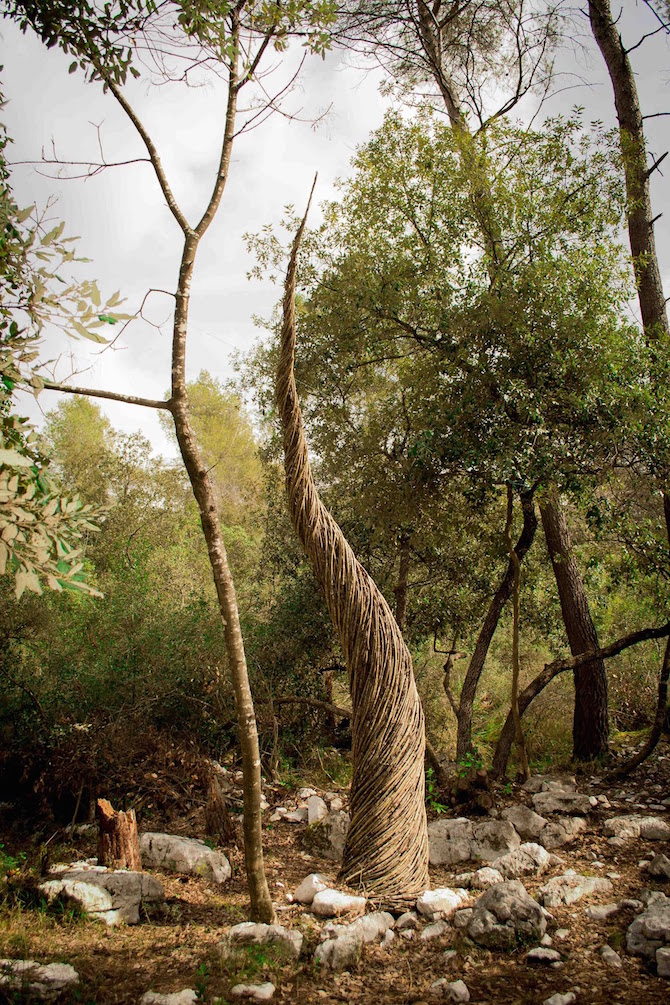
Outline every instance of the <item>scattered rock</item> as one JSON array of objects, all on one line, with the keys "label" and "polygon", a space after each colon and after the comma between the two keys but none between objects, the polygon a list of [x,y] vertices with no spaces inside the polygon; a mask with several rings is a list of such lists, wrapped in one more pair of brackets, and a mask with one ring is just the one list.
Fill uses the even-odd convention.
[{"label": "scattered rock", "polygon": [[530,897],[520,881],[514,880],[495,885],[481,895],[474,907],[473,914],[466,931],[474,942],[489,948],[509,949],[515,948],[519,940],[541,939],[546,930],[546,919],[538,903]]},{"label": "scattered rock", "polygon": [[549,822],[541,832],[538,841],[548,850],[571,843],[582,833],[587,829],[586,821],[581,817],[562,817],[557,820]]},{"label": "scattered rock", "polygon": [[557,993],[544,1000],[543,1005],[572,1005],[577,1001],[576,996],[572,991],[564,994]]},{"label": "scattered rock", "polygon": [[611,893],[613,889],[612,883],[606,879],[598,877],[590,877],[579,875],[573,870],[567,870],[563,875],[550,879],[539,891],[544,906],[548,908],[558,907],[562,904],[571,904],[586,896],[596,893]]},{"label": "scattered rock", "polygon": [[503,877],[499,871],[495,868],[489,867],[484,867],[472,873],[463,873],[455,877],[455,881],[461,887],[468,889],[486,889],[496,883],[503,881]]},{"label": "scattered rock", "polygon": [[43,964],[30,960],[0,959],[0,987],[25,997],[34,997],[46,1001],[53,1001],[66,992],[74,989],[79,982],[79,975],[71,965],[60,963]]},{"label": "scattered rock", "polygon": [[543,817],[524,805],[521,804],[504,809],[501,814],[502,818],[510,822],[514,827],[517,832],[524,841],[532,841],[538,838],[542,830],[546,825],[548,821]]},{"label": "scattered rock", "polygon": [[332,889],[326,889],[319,892],[314,896],[311,906],[312,913],[320,917],[334,917],[349,913],[362,914],[365,910],[366,898],[348,894]]},{"label": "scattered rock", "polygon": [[586,908],[585,913],[590,920],[601,921],[607,920],[611,916],[619,911],[620,907],[619,903],[609,903],[611,904],[599,905],[593,905]]},{"label": "scattered rock", "polygon": [[496,860],[496,868],[505,879],[516,879],[523,875],[539,875],[549,867],[549,854],[541,845],[534,843],[524,843],[514,851]]},{"label": "scattered rock", "polygon": [[459,889],[442,888],[434,890],[427,890],[418,898],[416,907],[419,913],[434,920],[441,918],[450,919],[456,911],[469,901],[467,890]]},{"label": "scattered rock", "polygon": [[561,961],[561,955],[556,950],[541,946],[531,949],[526,956],[526,962],[530,965],[548,965]]},{"label": "scattered rock", "polygon": [[[360,960],[364,944],[363,933],[354,925],[343,926],[343,931],[333,938],[327,939],[317,947],[314,958],[316,963],[333,971],[340,971],[356,966]],[[402,934],[409,935],[413,932],[407,932]]]},{"label": "scattered rock", "polygon": [[495,862],[507,853],[518,848],[521,843],[519,836],[511,823],[503,820],[486,820],[474,826],[471,848],[471,859]]},{"label": "scattered rock", "polygon": [[603,945],[600,950],[600,953],[603,960],[607,965],[615,969],[622,969],[622,962],[618,953],[608,945]]},{"label": "scattered rock", "polygon": [[350,824],[350,816],[344,811],[331,812],[321,820],[309,826],[303,836],[303,845],[307,851],[333,861],[341,861],[347,834]]},{"label": "scattered rock", "polygon": [[270,981],[262,984],[239,984],[232,987],[231,994],[236,997],[246,998],[258,1001],[267,1001],[273,998],[276,988]]},{"label": "scattered rock", "polygon": [[300,807],[295,810],[288,812],[281,817],[286,822],[296,824],[305,823],[308,819],[308,811],[307,807]]},{"label": "scattered rock", "polygon": [[456,911],[453,916],[452,921],[455,928],[460,930],[468,928],[474,912],[472,907]]},{"label": "scattered rock", "polygon": [[471,845],[473,833],[473,823],[464,817],[454,819],[438,819],[428,824],[429,851],[430,863],[435,866],[442,865],[451,866],[471,859]]},{"label": "scattered rock", "polygon": [[316,894],[329,888],[329,881],[323,875],[316,873],[312,873],[305,878],[298,886],[293,895],[293,901],[307,905],[311,904]]},{"label": "scattered rock", "polygon": [[565,941],[569,937],[570,933],[568,929],[560,928],[562,929],[557,929],[554,933],[555,938],[559,939],[561,941]]},{"label": "scattered rock", "polygon": [[[374,912],[366,915],[359,918],[348,927],[354,927],[361,932],[364,942],[369,943],[384,939],[387,933],[393,929],[395,923],[392,915],[387,912]],[[340,928],[345,926],[333,926]]]},{"label": "scattered rock", "polygon": [[608,819],[604,825],[605,833],[616,839],[623,841],[638,838],[649,840],[670,840],[670,825],[662,819],[652,816],[630,815]]},{"label": "scattered rock", "polygon": [[301,932],[289,929],[279,925],[269,925],[261,923],[244,922],[232,927],[226,934],[225,938],[219,945],[220,951],[224,957],[228,954],[231,948],[250,945],[263,945],[276,947],[280,953],[288,958],[297,959],[301,952],[303,937]]},{"label": "scattered rock", "polygon": [[522,786],[523,790],[535,794],[540,792],[555,791],[576,791],[576,777],[567,775],[535,775],[528,779]]},{"label": "scattered rock", "polygon": [[307,800],[311,797],[317,795],[316,790],[310,787],[301,787],[296,794],[298,799]]},{"label": "scattered rock", "polygon": [[396,930],[401,931],[409,929],[417,929],[419,926],[419,921],[418,914],[414,911],[409,911],[401,915],[396,921],[395,926]]},{"label": "scattered rock", "polygon": [[339,797],[334,797],[330,802],[330,811],[334,812],[342,810],[344,807],[344,801]]},{"label": "scattered rock", "polygon": [[121,923],[135,924],[139,922],[140,904],[156,904],[165,901],[163,887],[155,878],[145,873],[121,870],[113,871],[97,866],[88,866],[81,862],[78,868],[59,869],[55,874],[58,878],[50,878],[40,884],[39,889],[50,901],[60,896],[68,897],[77,903],[92,919],[104,921],[108,926]]},{"label": "scattered rock", "polygon": [[558,789],[547,791],[542,791],[533,796],[533,805],[539,814],[551,814],[586,815],[594,809],[589,797],[576,792]]},{"label": "scattered rock", "polygon": [[425,927],[422,931],[420,935],[421,940],[426,941],[430,941],[447,933],[450,929],[450,927],[446,921],[441,920]]},{"label": "scattered rock", "polygon": [[626,948],[632,955],[639,955],[649,959],[655,959],[658,950],[670,945],[670,899],[663,894],[655,893],[648,898],[646,910],[635,918],[628,929],[626,939]]},{"label": "scattered rock", "polygon": [[470,1001],[470,996],[468,988],[462,980],[451,982],[444,978],[440,978],[431,984],[430,992],[433,996],[442,998],[451,1003],[466,1003]]},{"label": "scattered rock", "polygon": [[319,795],[311,795],[308,800],[307,814],[308,822],[311,825],[327,817],[329,813],[328,805]]},{"label": "scattered rock", "polygon": [[647,866],[647,871],[655,878],[670,880],[670,859],[662,853],[657,855],[651,860]]},{"label": "scattered rock", "polygon": [[140,848],[143,864],[149,867],[190,875],[199,876],[220,884],[230,879],[232,872],[229,861],[222,852],[213,850],[200,840],[170,834],[146,832],[140,836]]},{"label": "scattered rock", "polygon": [[664,947],[658,949],[656,952],[657,973],[659,977],[666,977],[670,978],[670,948]]},{"label": "scattered rock", "polygon": [[140,1005],[194,1005],[197,1000],[197,991],[190,989],[185,989],[178,992],[164,994],[150,991],[146,992],[140,1000]]}]

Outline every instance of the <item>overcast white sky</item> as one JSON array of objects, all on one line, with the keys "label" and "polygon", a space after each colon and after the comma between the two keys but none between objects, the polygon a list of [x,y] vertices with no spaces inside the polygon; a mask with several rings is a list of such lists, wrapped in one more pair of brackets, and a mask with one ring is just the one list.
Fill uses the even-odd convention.
[{"label": "overcast white sky", "polygon": [[[241,234],[280,220],[285,203],[303,207],[315,170],[319,170],[318,200],[334,197],[333,180],[346,174],[353,151],[381,122],[387,102],[379,93],[380,72],[363,72],[338,54],[308,59],[302,73],[300,92],[289,97],[287,106],[311,120],[331,105],[327,118],[317,126],[276,116],[236,142],[229,182],[221,210],[200,249],[194,282],[187,371],[192,378],[205,368],[222,380],[232,375],[228,357],[232,350],[246,351],[260,336],[251,315],[269,314],[279,294],[276,286],[245,279],[253,262],[247,255]],[[67,233],[80,235],[79,253],[92,259],[86,274],[98,280],[104,296],[119,288],[127,298],[126,310],[135,311],[149,287],[173,290],[179,262],[181,233],[165,205],[149,164],[112,168],[91,179],[67,182],[43,177],[30,167],[15,167],[11,180],[20,205],[43,204],[51,194],[59,198],[53,217],[67,220]],[[108,160],[145,156],[142,144],[113,98],[96,85],[84,85],[82,73],[68,74],[70,58],[5,24],[0,25],[4,91],[9,103],[2,114],[14,142],[8,158],[12,161],[39,159],[43,147],[48,157],[53,139],[61,159],[98,161],[98,125]],[[177,85],[151,90],[141,81],[128,86],[127,92],[158,146],[174,191],[192,221],[209,198],[219,151],[219,131],[223,116],[221,87],[190,89]],[[136,321],[127,331],[119,349],[102,352],[81,341],[62,347],[75,350],[77,367],[89,367],[76,383],[154,398],[163,398],[170,384],[170,333]],[[613,99],[599,52],[594,51],[585,18],[575,39],[591,50],[578,55],[568,46],[560,56],[559,92],[546,105],[549,115],[584,104],[590,116],[614,125]],[[670,111],[670,46],[659,34],[632,53],[645,113]],[[152,411],[127,405],[99,402],[117,429],[142,430],[159,452],[174,452]],[[655,25],[644,3],[625,0],[624,37],[630,46]],[[656,156],[670,147],[670,119],[654,118],[647,123],[649,148]],[[657,223],[657,237],[666,287],[670,291],[669,214]],[[652,195],[656,214],[664,210],[670,200],[670,166],[666,178],[655,174]],[[172,301],[156,296],[149,312],[155,321],[168,318]],[[46,411],[57,403],[57,392],[42,392],[39,405]],[[63,361],[58,374],[61,379],[69,373],[70,361]],[[37,419],[40,412],[32,405],[31,416]]]}]

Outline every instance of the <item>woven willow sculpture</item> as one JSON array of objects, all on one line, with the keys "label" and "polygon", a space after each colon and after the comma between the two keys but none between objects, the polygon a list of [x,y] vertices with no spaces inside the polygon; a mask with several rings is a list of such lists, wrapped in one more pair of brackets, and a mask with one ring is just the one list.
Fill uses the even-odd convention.
[{"label": "woven willow sculpture", "polygon": [[291,519],[321,586],[346,659],[352,701],[353,769],[350,804],[351,824],[345,847],[341,879],[364,890],[371,899],[386,907],[407,907],[428,887],[428,849],[424,795],[424,756],[425,736],[423,712],[414,681],[411,657],[386,600],[358,560],[336,522],[321,502],[312,477],[294,376],[295,336],[295,280],[298,251],[306,222],[306,214],[294,240],[285,285],[281,350],[277,373],[276,395],[283,428],[286,481]]}]

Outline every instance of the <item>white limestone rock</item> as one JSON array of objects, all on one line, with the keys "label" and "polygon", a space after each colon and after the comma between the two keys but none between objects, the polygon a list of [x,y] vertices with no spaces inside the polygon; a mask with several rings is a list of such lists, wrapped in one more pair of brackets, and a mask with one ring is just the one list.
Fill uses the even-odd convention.
[{"label": "white limestone rock", "polygon": [[670,978],[670,947],[665,947],[657,949],[656,953],[657,975],[660,977]]},{"label": "white limestone rock", "polygon": [[650,840],[670,840],[670,824],[658,817],[635,814],[608,819],[604,825],[605,833],[612,838],[624,841],[639,838]]},{"label": "white limestone rock", "polygon": [[613,948],[606,944],[600,948],[600,954],[604,962],[613,969],[622,969],[622,962],[618,953]]},{"label": "white limestone rock", "polygon": [[434,866],[444,865],[449,866],[470,860],[471,856],[471,846],[473,834],[473,823],[464,817],[454,819],[438,819],[430,822],[428,826],[429,854],[430,864]]},{"label": "white limestone rock", "polygon": [[659,853],[647,864],[647,871],[655,878],[670,880],[670,859],[665,854]]},{"label": "white limestone rock", "polygon": [[463,907],[469,900],[467,891],[463,889],[440,888],[435,890],[427,890],[418,898],[416,906],[418,913],[433,920],[442,919],[449,920],[458,909]]},{"label": "white limestone rock", "polygon": [[266,1001],[271,1000],[274,995],[276,988],[270,981],[262,984],[240,984],[232,987],[231,992],[232,996],[258,1001]]},{"label": "white limestone rock", "polygon": [[575,792],[558,789],[547,791],[542,791],[533,796],[533,804],[536,811],[541,815],[552,814],[585,815],[592,812],[594,808],[588,796]]},{"label": "white limestone rock", "polygon": [[518,848],[521,843],[520,837],[511,823],[503,820],[487,820],[474,825],[471,846],[471,858],[477,860],[496,863],[504,855]]},{"label": "white limestone rock", "polygon": [[316,894],[311,905],[312,912],[319,917],[329,918],[351,913],[356,914],[363,914],[367,903],[366,898],[348,894],[332,889],[325,889]]},{"label": "white limestone rock", "polygon": [[308,821],[308,807],[300,807],[295,810],[288,812],[282,816],[283,821],[294,824],[300,824]]},{"label": "white limestone rock", "polygon": [[316,894],[329,888],[329,880],[324,876],[317,873],[311,873],[298,886],[293,895],[293,901],[299,903],[310,906]]},{"label": "white limestone rock", "polygon": [[317,795],[311,795],[308,800],[308,824],[313,824],[323,819],[328,816],[329,810],[328,806],[324,799]]},{"label": "white limestone rock", "polygon": [[349,814],[343,811],[329,812],[327,816],[308,827],[302,837],[303,847],[310,853],[335,861],[341,861],[347,834],[350,824]]},{"label": "white limestone rock", "polygon": [[520,804],[502,810],[501,817],[511,823],[523,841],[533,841],[538,838],[542,830],[548,824],[548,820],[524,805]]},{"label": "white limestone rock", "polygon": [[573,870],[567,870],[563,875],[550,879],[539,891],[544,906],[550,909],[564,904],[568,905],[574,903],[584,897],[596,893],[611,893],[613,889],[612,882],[604,878],[579,875]]},{"label": "white limestone rock", "polygon": [[484,867],[472,873],[462,873],[455,877],[455,881],[461,887],[467,889],[477,889],[481,890],[486,889],[492,885],[503,881],[503,877],[497,868],[488,867]]},{"label": "white limestone rock", "polygon": [[402,914],[396,921],[395,926],[396,930],[401,931],[409,929],[417,929],[420,925],[418,915],[415,911],[409,911]]},{"label": "white limestone rock", "polygon": [[441,920],[427,926],[420,932],[420,939],[423,941],[431,941],[446,934],[450,929],[449,924],[445,921]]},{"label": "white limestone rock", "polygon": [[242,946],[257,945],[272,946],[282,955],[289,959],[298,959],[302,948],[303,937],[302,933],[276,924],[272,925],[250,922],[243,922],[232,927],[219,945],[220,952],[224,957],[228,955],[231,949]]},{"label": "white limestone rock", "polygon": [[144,994],[140,1000],[140,1005],[194,1005],[197,1000],[197,991],[190,989],[185,989],[181,991],[166,994],[149,991]]},{"label": "white limestone rock", "polygon": [[539,939],[545,934],[547,922],[541,907],[527,892],[520,881],[514,880],[495,885],[481,895],[475,904],[467,930],[469,937],[475,942],[488,948],[513,949],[520,940]]},{"label": "white limestone rock", "polygon": [[162,885],[153,877],[145,873],[125,870],[112,871],[102,867],[84,867],[57,871],[54,878],[48,878],[38,886],[49,902],[58,897],[66,896],[76,902],[92,919],[102,921],[108,925],[116,925],[121,923],[138,924],[141,904],[161,904],[165,899]]},{"label": "white limestone rock", "polygon": [[627,930],[626,947],[629,953],[642,956],[648,959],[655,959],[658,950],[670,946],[670,899],[663,894],[657,892],[648,897],[646,910],[635,918]]},{"label": "white limestone rock", "polygon": [[577,1000],[575,993],[571,992],[564,993],[566,994],[556,993],[543,1001],[543,1005],[573,1005]]},{"label": "white limestone rock", "polygon": [[231,878],[232,872],[230,864],[223,852],[211,849],[201,840],[163,833],[147,832],[140,836],[140,848],[143,864],[148,867],[188,875],[198,876],[222,885]]},{"label": "white limestone rock", "polygon": [[619,911],[620,907],[619,903],[609,903],[611,904],[597,905],[591,905],[585,909],[585,914],[590,920],[601,921],[607,920],[610,917]]},{"label": "white limestone rock", "polygon": [[528,965],[539,966],[549,965],[554,963],[561,962],[561,956],[559,952],[547,947],[541,946],[531,949],[526,956],[526,961]]},{"label": "white limestone rock", "polygon": [[79,975],[71,965],[60,963],[43,964],[30,960],[0,959],[0,988],[11,993],[10,1001],[16,996],[20,995],[22,1000],[26,997],[38,998],[43,1001],[55,1001],[63,994],[74,989],[79,982]]},{"label": "white limestone rock", "polygon": [[575,817],[563,816],[549,823],[542,829],[537,841],[548,850],[572,843],[586,830],[587,826],[584,817]]},{"label": "white limestone rock", "polygon": [[515,879],[525,875],[541,875],[549,866],[550,855],[540,844],[530,842],[523,844],[514,851],[507,854],[496,860],[496,868],[504,879]]},{"label": "white limestone rock", "polygon": [[334,938],[327,939],[317,947],[314,958],[316,964],[333,971],[340,971],[352,968],[358,964],[361,958],[364,944],[363,934],[355,925],[343,926],[344,930]]},{"label": "white limestone rock", "polygon": [[563,775],[534,775],[522,785],[523,790],[535,794],[540,792],[557,791],[565,791],[572,792],[576,791],[576,780],[575,776]]},{"label": "white limestone rock", "polygon": [[468,988],[462,980],[450,982],[445,978],[440,978],[431,984],[430,991],[431,995],[442,999],[455,1005],[459,1005],[470,1001],[470,996]]}]

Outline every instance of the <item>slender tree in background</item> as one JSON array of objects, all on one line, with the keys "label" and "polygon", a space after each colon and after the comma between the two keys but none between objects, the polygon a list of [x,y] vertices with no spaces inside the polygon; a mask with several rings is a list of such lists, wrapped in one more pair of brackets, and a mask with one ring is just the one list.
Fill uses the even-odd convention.
[{"label": "slender tree in background", "polygon": [[387,602],[355,556],[341,530],[320,499],[312,477],[294,376],[296,328],[295,287],[298,252],[306,221],[305,216],[295,237],[286,278],[280,356],[277,371],[277,401],[283,429],[286,480],[290,512],[294,527],[312,563],[345,654],[352,700],[353,771],[350,802],[351,822],[345,845],[341,874],[346,881],[361,887],[374,899],[392,908],[411,904],[428,885],[428,848],[424,794],[424,723],[423,712],[414,681],[411,657]]},{"label": "slender tree in background", "polygon": [[[308,35],[308,45],[322,51],[326,41],[321,28],[331,18],[329,5],[299,4],[286,13],[280,3],[260,4],[250,0],[204,8],[177,3],[156,8],[151,4],[134,8],[123,0],[118,9],[110,6],[73,11],[70,4],[34,3],[10,5],[8,13],[24,27],[32,27],[47,45],[58,44],[75,58],[74,69],[79,64],[90,79],[100,81],[124,111],[142,141],[167,206],[182,233],[183,240],[173,319],[171,397],[166,401],[154,401],[132,396],[65,386],[56,388],[71,393],[93,394],[170,412],[181,454],[197,502],[221,614],[226,650],[235,695],[243,771],[245,860],[253,920],[271,923],[275,916],[263,868],[260,755],[255,714],[249,682],[235,589],[217,511],[215,491],[191,422],[186,373],[186,355],[191,286],[198,249],[219,208],[227,184],[234,138],[246,127],[237,125],[238,99],[243,89],[253,83],[264,55],[301,21]],[[196,58],[214,55],[226,74],[227,95],[218,166],[211,195],[197,223],[192,224],[179,206],[153,140],[122,90],[134,53],[131,39],[157,22],[159,31],[181,28],[196,47]],[[258,118],[258,110],[250,115],[253,122]]]},{"label": "slender tree in background", "polygon": [[[650,187],[650,178],[667,154],[648,166],[643,117],[632,65],[613,16],[609,0],[589,0],[588,10],[592,32],[605,62],[612,86],[618,123],[627,198],[626,213],[630,248],[635,273],[640,310],[645,337],[652,351],[652,379],[660,394],[667,388],[670,336],[667,309],[656,249]],[[666,649],[659,680],[657,711],[650,736],[642,751],[630,763],[629,770],[651,753],[659,739],[665,721],[670,660],[670,644]],[[665,470],[662,487],[664,514],[668,540],[670,546],[670,494],[666,459],[659,467]],[[670,8],[667,3],[659,3],[663,15],[658,18],[666,32],[670,32]],[[667,430],[664,447],[667,455]]]},{"label": "slender tree in background", "polygon": [[[428,2],[424,0],[401,0],[392,7],[365,1],[351,5],[341,33],[347,44],[371,46],[377,55],[384,52],[391,72],[402,76],[410,88],[428,79],[435,85],[451,125],[460,138],[459,149],[478,226],[487,251],[492,284],[506,266],[497,210],[492,194],[485,144],[478,141],[491,123],[510,112],[534,87],[547,86],[552,76],[549,56],[558,18],[558,8],[551,4],[539,9],[521,0],[477,3]],[[548,492],[541,511],[551,554],[570,562],[572,575],[555,578],[571,652],[579,652],[584,639],[596,636],[582,579],[573,556],[567,525],[557,492]],[[575,715],[573,727],[573,756],[581,761],[605,755],[608,745],[607,681],[603,662],[597,661],[582,667],[575,679]],[[463,756],[470,698],[503,606],[511,592],[511,580],[507,572],[491,604],[487,624],[490,629],[481,635],[467,677],[468,685],[463,719],[459,721],[459,750]],[[492,86],[504,78],[505,95],[494,111],[486,112],[486,97]],[[477,124],[472,132],[468,116]]]}]

